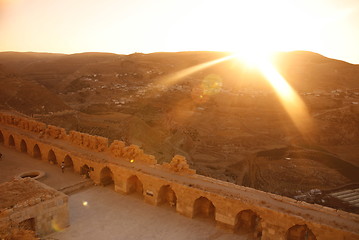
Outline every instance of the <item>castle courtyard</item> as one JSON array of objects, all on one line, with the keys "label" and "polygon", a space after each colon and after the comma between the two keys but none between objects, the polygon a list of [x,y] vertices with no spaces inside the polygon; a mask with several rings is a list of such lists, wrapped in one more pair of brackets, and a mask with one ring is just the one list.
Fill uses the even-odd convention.
[{"label": "castle courtyard", "polygon": [[[245,239],[250,239],[249,236],[235,234],[220,227],[216,226],[214,222],[207,219],[193,219],[182,216],[174,211],[169,207],[158,207],[145,203],[138,195],[126,195],[114,192],[111,187],[93,186],[88,186],[88,181],[78,174],[66,169],[63,174],[59,167],[31,157],[27,154],[18,152],[14,149],[9,149],[0,144],[0,152],[4,155],[0,161],[0,183],[10,181],[16,176],[22,173],[29,171],[37,170],[45,172],[45,176],[39,179],[39,181],[57,190],[70,191],[69,196],[70,227],[47,236],[43,238],[48,240],[83,239],[89,240],[94,239],[165,239],[214,239],[218,240]],[[82,189],[81,186],[87,186]]]}]

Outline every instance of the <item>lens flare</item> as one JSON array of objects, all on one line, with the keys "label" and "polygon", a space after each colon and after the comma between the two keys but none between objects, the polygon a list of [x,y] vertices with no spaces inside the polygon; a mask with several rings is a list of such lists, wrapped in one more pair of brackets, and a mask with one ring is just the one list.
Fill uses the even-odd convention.
[{"label": "lens flare", "polygon": [[211,75],[207,75],[203,80],[201,86],[203,90],[203,94],[207,95],[211,95],[219,93],[221,91],[223,83],[222,84],[222,80],[220,76],[215,74],[209,74]]},{"label": "lens flare", "polygon": [[64,230],[64,226],[63,228],[60,223],[55,219],[52,219],[51,222],[51,226],[54,231],[59,232],[63,230]]},{"label": "lens flare", "polygon": [[[196,65],[176,72],[159,78],[154,81],[155,85],[154,86],[148,85],[149,93],[146,97],[151,97],[156,96],[158,92],[156,90],[160,89],[161,92],[164,92],[173,85],[174,85],[186,77],[192,74],[205,69],[212,66],[228,60],[233,59],[233,58],[234,57],[229,55],[224,57],[207,62]],[[202,99],[205,96],[201,96]],[[139,91],[138,94],[140,94]],[[217,83],[220,84],[222,83]]]},{"label": "lens flare", "polygon": [[306,140],[310,140],[309,133],[312,129],[312,122],[308,111],[304,102],[297,93],[290,85],[286,80],[278,71],[274,65],[273,60],[274,52],[268,51],[259,52],[255,50],[252,55],[250,52],[240,54],[235,52],[231,57],[239,59],[239,61],[247,66],[258,69],[265,78],[269,83],[276,93],[282,105],[293,122],[302,135]]},{"label": "lens flare", "polygon": [[262,61],[258,66],[259,69],[268,81],[275,91],[281,102],[286,111],[297,128],[308,140],[309,131],[311,130],[311,120],[310,115],[304,102],[297,93],[289,84],[284,78],[276,69],[273,64],[269,61]]},{"label": "lens flare", "polygon": [[233,52],[233,53],[232,57],[236,59],[242,64],[248,68],[253,68],[258,69],[258,66],[262,64],[264,62],[271,62],[274,54],[276,52],[265,48],[264,47],[260,48],[256,45],[254,49],[254,47],[248,47],[247,49],[243,48],[237,51]]},{"label": "lens flare", "polygon": [[167,88],[172,85],[176,83],[180,80],[187,76],[204,69],[214,65],[230,59],[233,57],[231,56],[227,56],[222,58],[214,60],[191,67],[185,69],[169,75],[165,77],[158,82],[160,84],[162,84]]}]

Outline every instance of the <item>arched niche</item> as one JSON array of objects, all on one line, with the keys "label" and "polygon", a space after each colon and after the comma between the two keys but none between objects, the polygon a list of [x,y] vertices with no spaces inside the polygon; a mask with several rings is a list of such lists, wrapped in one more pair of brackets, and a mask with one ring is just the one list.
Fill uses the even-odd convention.
[{"label": "arched niche", "polygon": [[215,218],[215,210],[216,210],[214,205],[210,200],[205,197],[201,196],[195,200],[193,208],[193,217],[200,217],[209,218],[214,220]]},{"label": "arched niche", "polygon": [[165,185],[161,187],[158,194],[158,204],[161,205],[165,204],[175,208],[177,203],[177,197],[175,193],[171,187],[170,185]]}]

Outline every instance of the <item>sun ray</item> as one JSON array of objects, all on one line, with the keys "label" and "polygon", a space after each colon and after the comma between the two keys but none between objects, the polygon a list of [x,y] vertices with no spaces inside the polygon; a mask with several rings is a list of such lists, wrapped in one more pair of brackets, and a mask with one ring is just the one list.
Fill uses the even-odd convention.
[{"label": "sun ray", "polygon": [[217,59],[190,67],[168,75],[164,77],[156,83],[164,85],[165,89],[172,85],[176,83],[181,79],[196,72],[200,71],[214,65],[230,59],[233,57],[232,56],[228,56]]},{"label": "sun ray", "polygon": [[148,85],[147,87],[149,91],[148,92],[147,98],[150,98],[158,94],[158,90],[162,91],[160,92],[165,92],[168,88],[177,83],[184,78],[192,74],[212,66],[228,60],[233,59],[233,58],[234,57],[229,55],[224,57],[203,63],[184,69],[167,75],[153,80],[153,84]]},{"label": "sun ray", "polygon": [[312,125],[311,118],[307,108],[305,104],[299,95],[290,85],[283,76],[279,73],[271,61],[263,61],[257,66],[261,72],[265,77],[275,91],[282,105],[290,117],[292,121],[304,137],[308,140]]},{"label": "sun ray", "polygon": [[305,104],[299,95],[290,85],[282,75],[277,70],[273,63],[273,52],[267,51],[262,52],[253,52],[251,56],[250,52],[242,54],[234,53],[233,57],[239,59],[241,63],[254,68],[258,69],[269,83],[276,93],[282,105],[291,119],[294,124],[299,131],[306,140],[310,140],[309,134],[312,129],[312,123],[310,115],[307,108]]}]

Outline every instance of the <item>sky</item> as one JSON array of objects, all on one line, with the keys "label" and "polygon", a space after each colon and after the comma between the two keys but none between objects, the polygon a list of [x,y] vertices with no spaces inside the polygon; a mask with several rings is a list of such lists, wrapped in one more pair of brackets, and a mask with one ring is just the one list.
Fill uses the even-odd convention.
[{"label": "sky", "polygon": [[306,50],[319,53],[325,56],[359,64],[359,0],[0,0],[0,51],[23,51],[65,53],[94,52],[110,52],[124,54],[139,52],[147,53],[154,52],[194,51],[198,50],[244,52],[248,55],[256,55],[260,52]]}]

